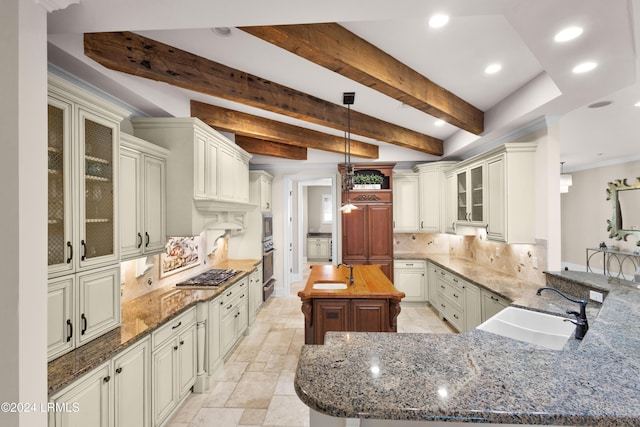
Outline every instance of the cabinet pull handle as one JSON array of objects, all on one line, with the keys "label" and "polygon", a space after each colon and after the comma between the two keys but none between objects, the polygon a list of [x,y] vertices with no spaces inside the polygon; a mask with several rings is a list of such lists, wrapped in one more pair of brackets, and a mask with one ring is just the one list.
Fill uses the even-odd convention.
[{"label": "cabinet pull handle", "polygon": [[73,335],[73,327],[72,323],[70,319],[67,319],[66,323],[68,330],[68,336],[67,334],[66,342],[69,342],[71,339]]},{"label": "cabinet pull handle", "polygon": [[137,234],[138,238],[138,243],[137,248],[141,248],[143,240],[142,241],[142,237],[141,233],[138,232]]},{"label": "cabinet pull handle", "polygon": [[423,221],[421,221],[421,223],[420,228],[423,229],[424,227]]},{"label": "cabinet pull handle", "polygon": [[122,371],[122,367],[119,367],[115,370],[116,374],[120,374]]},{"label": "cabinet pull handle", "polygon": [[441,307],[446,308],[446,306],[445,305],[441,303],[441,305],[440,303]]},{"label": "cabinet pull handle", "polygon": [[225,295],[228,297],[232,295],[232,291],[230,291]]},{"label": "cabinet pull handle", "polygon": [[148,233],[149,232],[145,232],[146,241],[145,246],[146,247],[148,247],[150,242],[150,237]]},{"label": "cabinet pull handle", "polygon": [[87,329],[87,319],[84,313],[81,316],[82,323],[82,327],[81,334],[84,335]]},{"label": "cabinet pull handle", "polygon": [[180,322],[172,327],[173,331],[174,330],[180,327],[182,323],[181,320]]},{"label": "cabinet pull handle", "polygon": [[453,297],[458,298],[458,295],[454,293],[453,296]]},{"label": "cabinet pull handle", "polygon": [[445,289],[445,286],[444,285],[440,285],[441,290],[442,289]]},{"label": "cabinet pull handle", "polygon": [[84,240],[81,240],[81,245],[83,249],[83,254],[82,254],[81,259],[83,262],[86,258],[87,252],[87,248],[86,244]]},{"label": "cabinet pull handle", "polygon": [[458,279],[454,278],[453,277],[453,281],[457,283],[458,281]]},{"label": "cabinet pull handle", "polygon": [[454,314],[453,317],[457,319],[459,319],[458,315],[456,314]]},{"label": "cabinet pull handle", "polygon": [[106,383],[108,383],[109,382],[111,378],[110,376],[107,376],[103,378],[103,382]]},{"label": "cabinet pull handle", "polygon": [[67,259],[66,258],[66,263],[69,264],[73,258],[73,247],[70,241],[67,241],[67,246],[69,255]]},{"label": "cabinet pull handle", "polygon": [[180,343],[181,346],[184,345],[184,340],[181,340]]},{"label": "cabinet pull handle", "polygon": [[178,350],[178,346],[177,345],[173,347],[174,351],[177,351]]},{"label": "cabinet pull handle", "polygon": [[220,301],[220,302],[221,307],[224,303],[224,301]]},{"label": "cabinet pull handle", "polygon": [[238,298],[244,298],[245,296],[245,294],[243,294]]},{"label": "cabinet pull handle", "polygon": [[407,267],[415,265],[412,263],[407,263],[405,264]]},{"label": "cabinet pull handle", "polygon": [[233,304],[229,304],[226,308],[228,310],[230,310],[233,306]]},{"label": "cabinet pull handle", "polygon": [[440,271],[440,274],[444,276],[446,274],[442,271]]}]

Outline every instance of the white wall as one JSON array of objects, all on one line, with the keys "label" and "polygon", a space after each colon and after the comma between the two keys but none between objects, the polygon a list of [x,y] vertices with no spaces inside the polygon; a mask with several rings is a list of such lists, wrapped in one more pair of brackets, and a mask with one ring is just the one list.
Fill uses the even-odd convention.
[{"label": "white wall", "polygon": [[[32,402],[38,405],[47,401],[46,321],[47,251],[47,198],[46,161],[47,116],[46,11],[32,1],[14,0],[3,0],[0,12],[0,54],[2,58],[0,88],[2,99],[0,106],[0,123],[3,153],[0,157],[0,173],[2,208],[0,215],[0,228],[4,243],[0,249],[0,268],[3,273],[0,288],[0,362],[0,402]],[[0,423],[3,427],[22,426],[45,426],[48,414],[38,411],[34,413],[9,414],[0,411]]]},{"label": "white wall", "polygon": [[[569,188],[569,192],[562,195],[561,201],[562,207],[562,261],[572,269],[584,269],[586,265],[586,248],[596,248],[600,242],[605,242],[608,246],[616,245],[622,250],[630,252],[637,248],[635,237],[629,237],[627,242],[608,238],[607,221],[612,218],[613,210],[612,202],[606,199],[607,182],[626,178],[629,184],[633,183],[640,174],[640,160],[627,163],[584,170],[572,173],[573,185]],[[595,268],[602,268],[599,256]]]}]

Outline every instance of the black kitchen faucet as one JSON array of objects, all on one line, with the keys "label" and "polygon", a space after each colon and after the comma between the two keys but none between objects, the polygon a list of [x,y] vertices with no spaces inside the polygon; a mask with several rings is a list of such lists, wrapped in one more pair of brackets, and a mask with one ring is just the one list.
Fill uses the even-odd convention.
[{"label": "black kitchen faucet", "polygon": [[567,314],[575,316],[576,320],[567,319],[564,321],[568,321],[576,325],[575,338],[579,340],[583,339],[589,327],[586,315],[586,308],[587,302],[586,300],[573,298],[552,287],[542,287],[537,290],[536,295],[541,295],[542,290],[549,290],[553,291],[569,301],[576,303],[580,305],[580,313],[572,310],[567,310]]}]

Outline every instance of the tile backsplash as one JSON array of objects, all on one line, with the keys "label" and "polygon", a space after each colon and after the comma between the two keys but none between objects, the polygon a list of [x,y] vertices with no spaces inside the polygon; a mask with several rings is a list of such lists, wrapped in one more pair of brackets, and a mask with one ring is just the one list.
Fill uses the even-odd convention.
[{"label": "tile backsplash", "polygon": [[442,254],[448,254],[455,257],[468,258],[478,263],[521,279],[544,285],[547,253],[545,241],[539,241],[533,245],[523,244],[511,245],[487,240],[486,235],[480,228],[477,235],[471,236],[463,236],[444,234],[412,233],[394,233],[394,252],[406,252]]}]

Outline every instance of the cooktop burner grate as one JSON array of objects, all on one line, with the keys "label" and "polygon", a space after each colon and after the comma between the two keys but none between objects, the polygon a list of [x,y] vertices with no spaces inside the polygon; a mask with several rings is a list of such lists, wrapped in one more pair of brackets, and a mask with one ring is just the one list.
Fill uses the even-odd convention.
[{"label": "cooktop burner grate", "polygon": [[212,269],[205,272],[184,281],[177,283],[176,286],[194,286],[213,287],[218,286],[237,275],[238,271],[231,269]]}]

